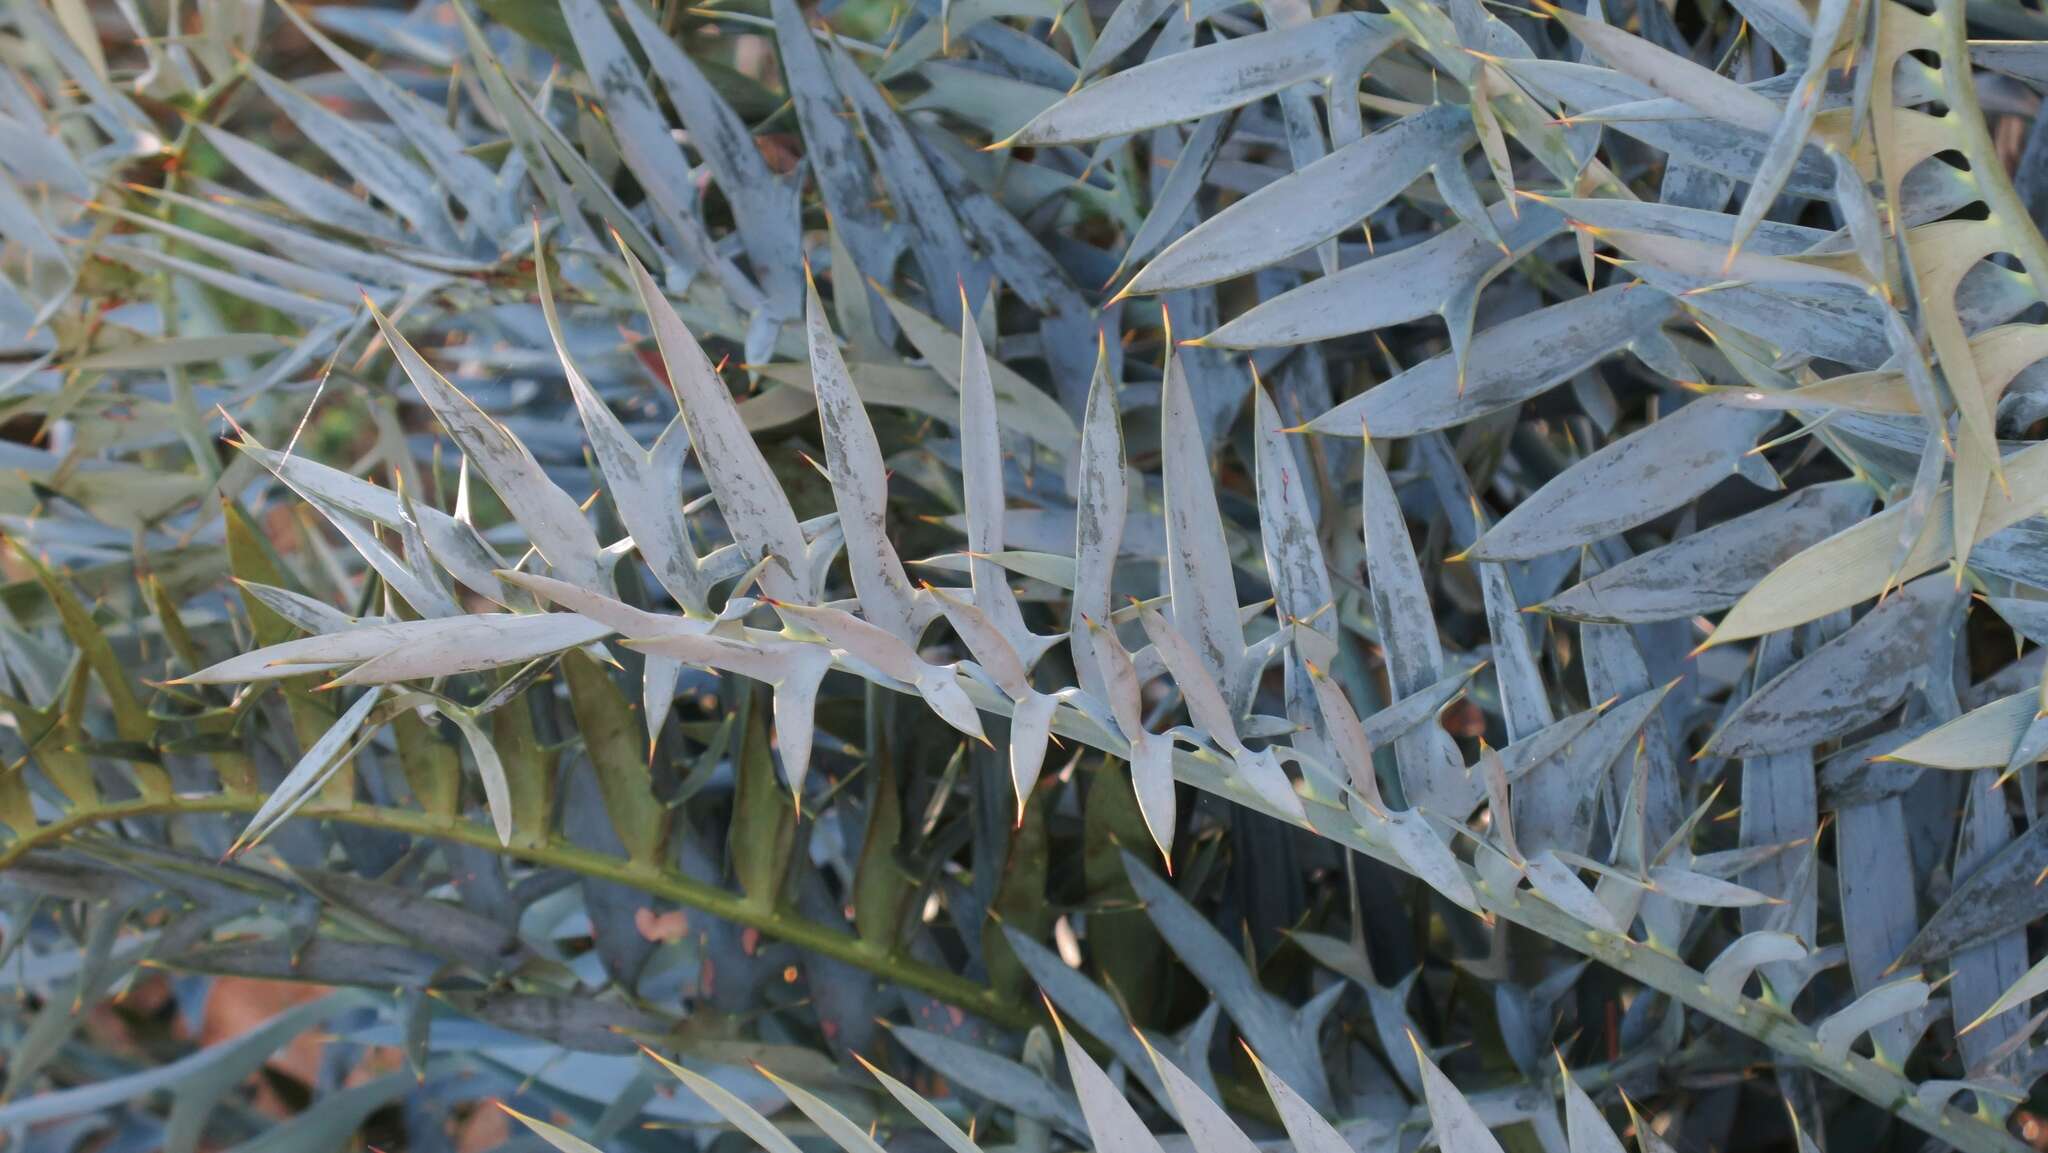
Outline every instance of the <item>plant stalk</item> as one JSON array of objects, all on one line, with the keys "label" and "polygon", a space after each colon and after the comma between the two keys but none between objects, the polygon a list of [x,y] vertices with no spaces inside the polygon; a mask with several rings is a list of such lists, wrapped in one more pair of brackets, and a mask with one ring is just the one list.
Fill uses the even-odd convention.
[{"label": "plant stalk", "polygon": [[[474,846],[582,876],[624,884],[758,931],[763,935],[848,964],[976,1014],[1005,1028],[1024,1029],[1035,1023],[1038,1015],[1027,1005],[999,996],[994,990],[940,968],[901,956],[880,956],[853,935],[808,921],[787,911],[750,903],[740,894],[679,874],[551,840],[531,845],[501,845],[493,829],[469,820],[445,818],[420,811],[368,805],[341,807],[311,803],[298,811],[295,819],[328,820]],[[55,844],[88,827],[145,816],[256,812],[265,799],[261,794],[229,792],[128,801],[73,811],[0,849],[0,871],[30,851]]]}]

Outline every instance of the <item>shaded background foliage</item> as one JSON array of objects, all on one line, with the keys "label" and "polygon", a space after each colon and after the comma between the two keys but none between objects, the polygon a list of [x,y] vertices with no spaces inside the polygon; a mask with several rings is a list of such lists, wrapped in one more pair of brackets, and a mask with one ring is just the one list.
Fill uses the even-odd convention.
[{"label": "shaded background foliage", "polygon": [[[1082,1066],[1056,1061],[1040,987],[1159,1129],[1195,1128],[1124,1018],[1263,1140],[1290,1133],[1238,1038],[1357,1147],[1482,1149],[1409,1044],[1417,1036],[1508,1148],[1607,1149],[1558,1119],[1559,1062],[1647,1147],[2007,1145],[2038,1077],[2029,928],[2039,911],[2043,541],[2041,235],[2023,219],[2048,193],[2040,13],[2018,4],[1785,3],[1549,6],[956,3],[619,7],[588,0],[381,8],[15,0],[0,47],[0,325],[8,584],[0,588],[7,1068],[0,1124],[30,1149],[541,1147],[483,1105],[497,1099],[615,1149],[746,1142],[635,1046],[681,1061],[820,1147],[838,1135],[772,1078],[820,1092],[895,1150],[937,1147],[850,1059],[878,1060],[996,1148],[1105,1140]],[[679,665],[596,609],[492,574],[515,564],[674,618],[761,593],[740,643],[855,654],[824,680],[808,759],[760,676]],[[1030,695],[964,670],[993,745],[933,722],[942,660],[996,661],[932,593],[890,599],[888,557],[972,603],[1068,697],[1042,775],[1016,774],[1003,714]],[[404,637],[282,674],[250,649],[369,633]],[[925,643],[909,657],[807,609],[857,593],[862,618]],[[1112,612],[1146,691],[1127,693],[1082,614]],[[692,420],[736,419],[760,454],[702,451],[716,429],[674,423],[678,395]],[[715,370],[660,344],[664,306],[690,327]],[[1158,609],[1202,659],[1177,665],[1132,596]],[[835,359],[872,433],[832,424]],[[1195,665],[1215,674],[1230,723],[1198,712]],[[852,460],[870,441],[889,478],[879,497]],[[884,539],[848,509],[886,499]]]}]

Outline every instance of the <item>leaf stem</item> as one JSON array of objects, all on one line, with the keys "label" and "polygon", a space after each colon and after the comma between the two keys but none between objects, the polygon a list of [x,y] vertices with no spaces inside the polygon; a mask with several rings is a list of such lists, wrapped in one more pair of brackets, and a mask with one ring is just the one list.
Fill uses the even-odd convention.
[{"label": "leaf stem", "polygon": [[[474,821],[441,817],[421,811],[368,805],[340,807],[315,803],[300,809],[295,818],[340,822],[473,846],[586,877],[620,883],[759,931],[763,935],[854,966],[889,981],[924,993],[1011,1029],[1027,1028],[1038,1019],[1028,1006],[946,970],[901,956],[880,956],[853,935],[809,921],[781,909],[766,909],[748,902],[741,894],[674,872],[550,840],[539,844],[502,846],[493,830]],[[73,811],[0,848],[0,871],[29,852],[61,841],[88,827],[146,816],[254,812],[264,803],[261,794],[228,792],[126,801]]]}]

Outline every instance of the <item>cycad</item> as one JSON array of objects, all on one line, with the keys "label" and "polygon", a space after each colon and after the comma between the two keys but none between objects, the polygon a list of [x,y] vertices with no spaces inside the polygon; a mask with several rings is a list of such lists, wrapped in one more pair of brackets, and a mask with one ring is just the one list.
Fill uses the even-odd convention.
[{"label": "cycad", "polygon": [[[2010,178],[1984,108],[2020,115],[2047,72],[2030,10],[1866,0],[1538,11],[1396,0],[1381,11],[1123,1],[1107,13],[996,3],[930,5],[875,42],[821,28],[791,0],[743,13],[600,4],[226,13],[108,60],[89,6],[17,4],[0,227],[16,254],[0,315],[21,361],[0,399],[68,448],[22,446],[6,494],[18,565],[0,641],[16,741],[0,786],[13,946],[35,959],[0,1121],[47,1121],[172,1092],[164,1146],[193,1148],[249,1062],[311,1025],[399,1045],[419,1073],[329,1092],[272,1140],[335,1141],[380,1107],[537,1090],[605,1136],[642,1112],[779,1143],[758,1111],[793,1103],[808,1133],[867,1150],[864,1109],[967,1150],[955,1098],[849,1077],[843,1058],[930,1065],[1009,1141],[1142,1148],[1175,1122],[1201,1153],[1284,1132],[1296,1149],[1336,1149],[1325,1114],[1377,1139],[1427,1124],[1458,1153],[1512,1121],[1578,1153],[1616,1141],[1562,1062],[1684,1117],[1690,1068],[1714,1075],[1769,1060],[1801,1141],[1887,1113],[1960,1148],[1994,1150],[2036,1071],[2026,928],[2039,911],[2040,662],[2004,663],[2003,640],[2043,641],[2038,360],[2048,254],[2032,221],[2040,131]],[[81,1063],[69,1009],[117,989],[144,957],[175,971],[368,985],[163,1072]],[[632,1041],[671,1057],[710,1108],[656,1107]],[[1110,1061],[1111,1077],[1060,1024],[1069,1077],[1055,1077],[1033,986]],[[773,41],[779,67],[749,76],[721,54],[736,33]],[[1424,1032],[1463,1057],[1474,1112],[1432,1062]],[[287,27],[338,72],[314,75],[268,41]],[[1450,968],[1487,984],[1491,1014],[1449,1000]],[[146,33],[170,13],[121,7]]]}]

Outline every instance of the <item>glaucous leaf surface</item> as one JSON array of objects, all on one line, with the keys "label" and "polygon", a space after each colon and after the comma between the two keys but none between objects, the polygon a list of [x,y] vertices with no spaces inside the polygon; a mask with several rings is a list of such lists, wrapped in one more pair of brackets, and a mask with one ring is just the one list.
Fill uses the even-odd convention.
[{"label": "glaucous leaf surface", "polygon": [[[2048,753],[2048,451],[2042,448],[2048,23],[2026,6],[1880,0],[1349,5],[939,0],[716,6],[427,0],[407,9],[20,0],[0,26],[0,914],[8,1137],[28,1149],[468,1148],[619,1149],[742,1138],[769,1149],[1344,1149],[1614,1151],[1624,1110],[1643,1148],[2020,1148],[2040,1072],[2041,758]],[[219,1016],[276,981],[331,988],[232,1025]]]}]

